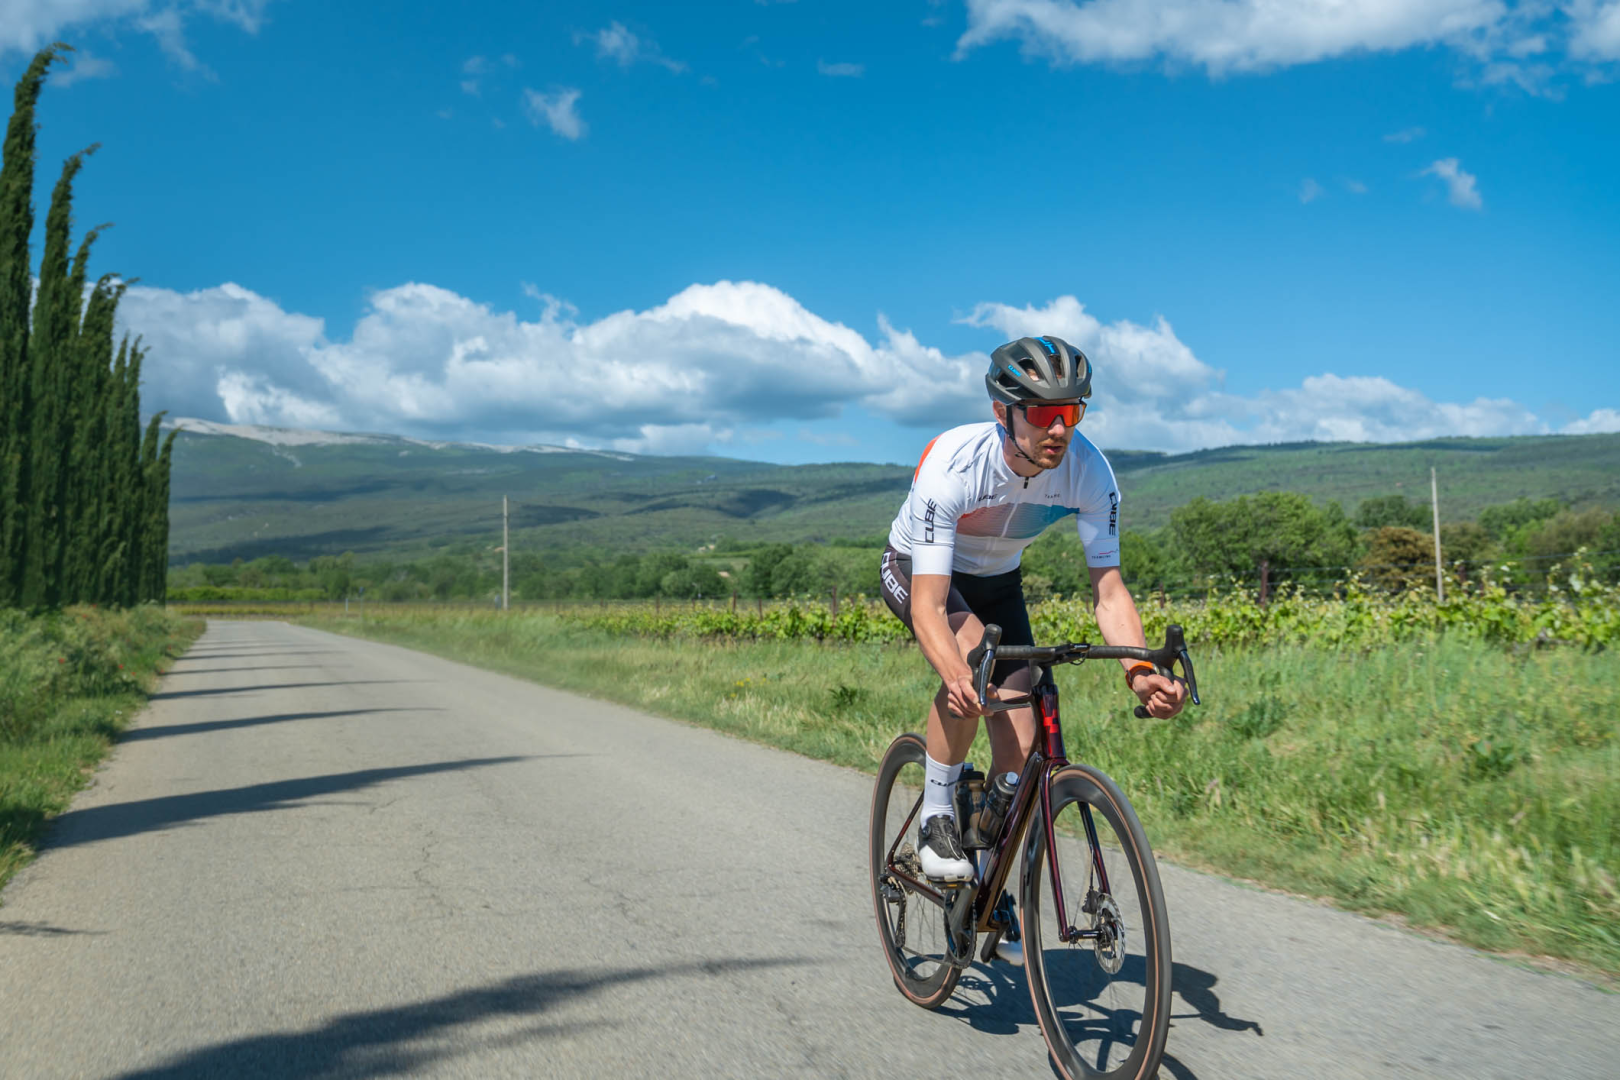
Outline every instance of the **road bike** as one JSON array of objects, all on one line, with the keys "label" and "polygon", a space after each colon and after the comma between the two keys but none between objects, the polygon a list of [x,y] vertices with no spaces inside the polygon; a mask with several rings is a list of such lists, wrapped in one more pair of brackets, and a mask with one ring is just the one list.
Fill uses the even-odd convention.
[{"label": "road bike", "polygon": [[[990,624],[968,658],[981,705],[987,713],[1033,705],[1038,725],[1035,743],[1018,779],[1011,807],[995,835],[981,835],[971,779],[958,782],[957,811],[965,848],[988,859],[976,880],[956,885],[931,881],[921,873],[918,821],[925,775],[925,739],[913,733],[896,738],[883,757],[874,791],[870,827],[871,880],[875,913],[887,962],[899,990],[919,1007],[936,1008],[949,998],[983,934],[979,958],[988,963],[1002,937],[1022,941],[1029,994],[1052,1060],[1065,1080],[1147,1080],[1156,1075],[1168,1031],[1172,969],[1170,927],[1155,861],[1136,814],[1114,781],[1092,766],[1067,760],[1052,667],[1092,659],[1137,659],[1151,663],[1160,674],[1171,675],[1178,661],[1194,705],[1200,701],[1182,627],[1171,625],[1160,649],[1086,644],[999,647],[1001,628]],[[1033,689],[1028,694],[1002,700],[986,699],[996,661],[1028,661]],[[1017,849],[1022,851],[1017,921],[1002,900]]]}]

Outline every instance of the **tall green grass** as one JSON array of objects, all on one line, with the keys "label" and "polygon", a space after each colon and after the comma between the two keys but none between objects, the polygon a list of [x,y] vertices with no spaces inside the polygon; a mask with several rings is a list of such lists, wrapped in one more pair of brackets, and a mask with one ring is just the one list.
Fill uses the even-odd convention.
[{"label": "tall green grass", "polygon": [[[1359,649],[1305,645],[1194,650],[1205,705],[1168,722],[1135,720],[1116,664],[1059,668],[1068,749],[1116,777],[1133,801],[1158,852],[1170,858],[1444,930],[1478,946],[1566,958],[1620,973],[1620,668],[1611,655],[1570,649],[1505,648],[1476,641],[1443,638],[1424,643]],[[871,771],[896,733],[918,729],[936,681],[916,648],[887,644],[668,639],[621,635],[546,615],[466,611],[391,611],[381,606],[360,619],[312,618],[310,625],[400,643],[552,685],[646,708],[792,751]],[[989,762],[982,731],[972,756]]]},{"label": "tall green grass", "polygon": [[170,658],[180,655],[204,628],[202,621],[175,616],[152,604],[122,611],[77,608],[33,618],[15,610],[0,609],[0,886],[34,854],[33,844],[49,816],[66,808],[72,796],[87,781],[89,769],[107,753],[117,735],[145,701],[145,689]]}]

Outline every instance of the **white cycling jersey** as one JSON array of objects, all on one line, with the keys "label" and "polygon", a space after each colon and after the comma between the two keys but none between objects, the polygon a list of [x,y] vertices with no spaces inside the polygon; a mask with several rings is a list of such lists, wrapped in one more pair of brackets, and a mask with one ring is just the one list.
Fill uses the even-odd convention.
[{"label": "white cycling jersey", "polygon": [[1005,432],[999,423],[989,422],[956,427],[938,436],[924,451],[909,494],[891,528],[889,544],[912,559],[911,575],[963,573],[987,577],[1017,568],[1023,552],[1050,524],[1075,514],[1088,567],[1119,566],[1118,489],[1111,467],[1101,452],[1077,431],[1060,465],[1027,479],[1012,472],[1001,449]]}]

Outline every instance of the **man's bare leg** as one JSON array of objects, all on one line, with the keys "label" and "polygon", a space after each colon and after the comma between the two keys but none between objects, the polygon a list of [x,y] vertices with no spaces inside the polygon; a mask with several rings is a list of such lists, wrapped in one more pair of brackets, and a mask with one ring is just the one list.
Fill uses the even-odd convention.
[{"label": "man's bare leg", "polygon": [[[942,684],[931,704],[925,721],[927,752],[934,760],[946,765],[954,765],[965,760],[978,729],[978,718],[960,718],[948,710],[945,688]],[[1009,712],[993,714],[987,718],[988,732],[992,750],[991,776],[1006,771],[1020,772],[1034,742],[1035,724],[1033,710],[1027,707]],[[947,616],[963,658],[982,641],[983,623],[969,612],[957,612]]]}]

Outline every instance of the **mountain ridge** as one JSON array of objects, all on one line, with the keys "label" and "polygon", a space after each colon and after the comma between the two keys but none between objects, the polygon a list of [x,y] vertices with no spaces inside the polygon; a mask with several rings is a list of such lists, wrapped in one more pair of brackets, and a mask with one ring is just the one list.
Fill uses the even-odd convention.
[{"label": "mountain ridge", "polygon": [[[602,552],[702,545],[726,538],[746,543],[873,539],[886,531],[911,482],[911,465],[848,462],[790,466],[716,456],[653,456],[571,447],[509,446],[412,439],[400,436],[180,420],[171,487],[171,562],[220,561],[277,553],[296,559],[342,551],[420,553],[464,543],[499,544],[501,497],[511,498],[514,544],[532,550],[585,547]],[[1300,443],[1219,447],[1178,454],[1149,451],[1106,451],[1120,481],[1123,520],[1130,529],[1161,527],[1174,508],[1200,496],[1217,499],[1270,490],[1298,490],[1320,501],[1338,499],[1350,512],[1363,498],[1402,493],[1427,502],[1429,466],[1440,469],[1442,519],[1469,519],[1484,506],[1517,498],[1554,496],[1574,506],[1620,505],[1620,434],[1442,439],[1400,444]]]}]

